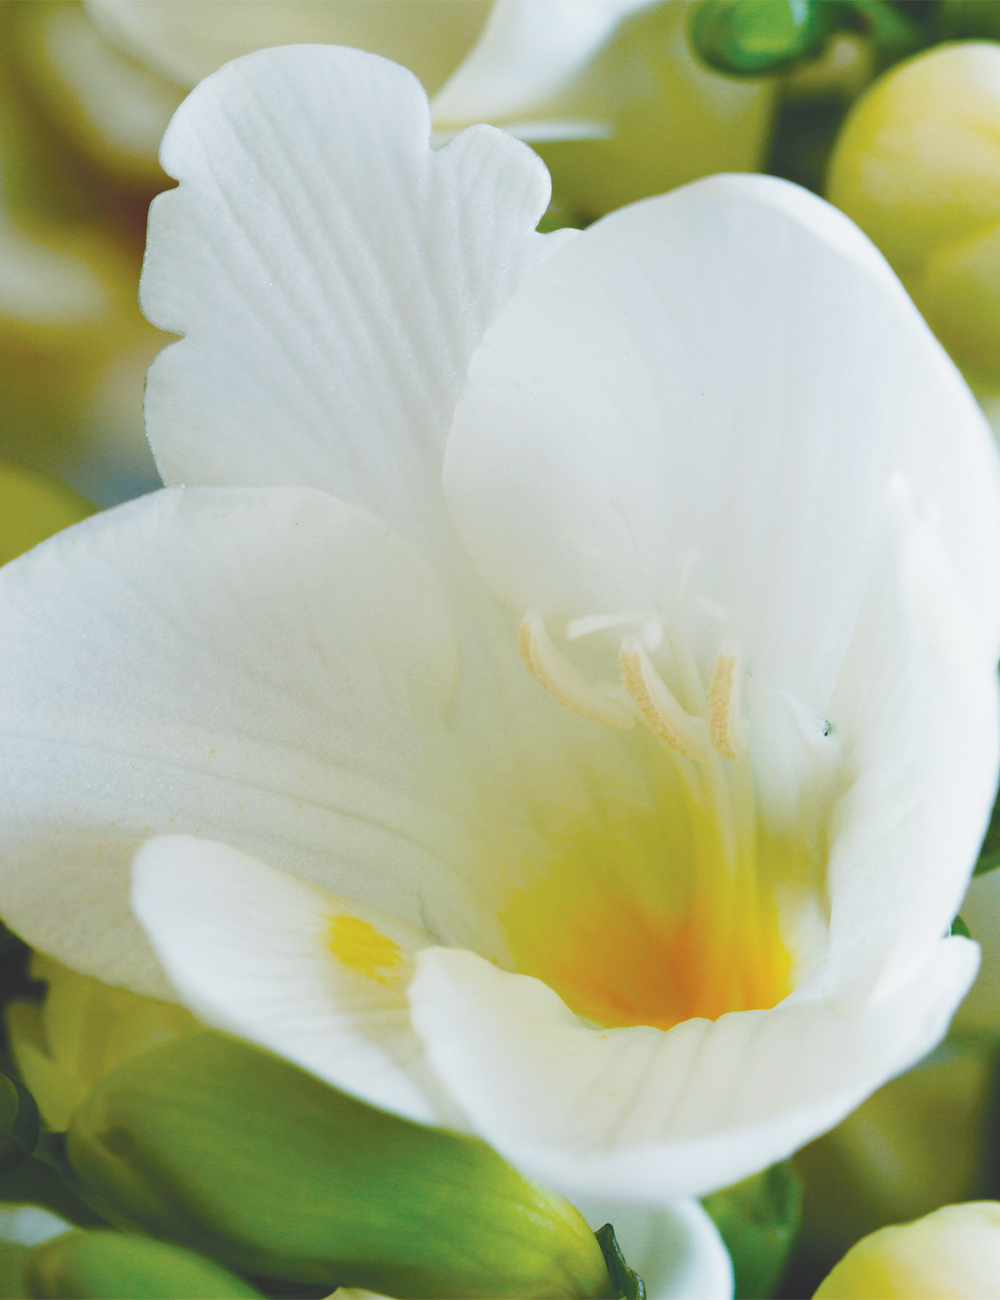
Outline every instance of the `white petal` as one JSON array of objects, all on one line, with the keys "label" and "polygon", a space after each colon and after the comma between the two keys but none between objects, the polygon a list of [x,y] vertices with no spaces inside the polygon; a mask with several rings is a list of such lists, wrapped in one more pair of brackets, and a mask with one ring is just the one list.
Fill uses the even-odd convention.
[{"label": "white petal", "polygon": [[5,785],[0,914],[33,945],[86,973],[145,992],[162,991],[151,954],[127,907],[127,866],[140,841],[156,833],[189,832],[223,840],[303,877],[460,941],[495,951],[486,935],[466,932],[461,916],[471,916],[442,859],[463,860],[466,848],[435,804],[437,790],[462,803],[462,774],[444,746],[443,719],[454,684],[455,658],[449,616],[439,587],[423,560],[368,513],[308,489],[172,489],[87,520],[0,570],[0,739]]},{"label": "white petal", "polygon": [[611,1221],[627,1263],[645,1281],[647,1300],[731,1300],[734,1284],[732,1261],[711,1218],[697,1201],[686,1200],[663,1204],[640,1205],[632,1202],[595,1196],[575,1199],[575,1204],[594,1231]]},{"label": "white petal", "polygon": [[990,644],[1000,625],[1000,516],[995,448],[972,397],[875,250],[848,220],[814,197],[772,177],[714,177],[612,214],[560,251],[512,298],[474,358],[446,452],[445,487],[458,530],[486,581],[516,609],[567,618],[669,604],[677,598],[684,555],[697,552],[688,590],[722,605],[757,686],[786,690],[823,714],[860,607],[886,483],[899,470],[940,510],[945,541]]},{"label": "white petal", "polygon": [[729,1014],[714,1022],[692,1019],[666,1032],[646,1027],[606,1030],[578,1020],[546,985],[532,978],[503,972],[470,953],[431,947],[417,955],[417,973],[410,987],[413,1022],[432,1064],[480,1134],[521,1170],[568,1195],[599,1194],[637,1201],[699,1195],[730,1184],[779,1159],[833,1125],[881,1083],[923,1055],[941,1037],[954,1006],[974,974],[978,950],[966,939],[941,940],[925,970],[902,992],[855,1022],[838,1016],[820,1000],[784,1003],[772,1010]]},{"label": "white petal", "polygon": [[[263,1046],[374,1105],[422,1122],[456,1122],[455,1110],[428,1069],[421,1044],[410,1026],[406,990],[416,950],[434,942],[426,933],[379,910],[337,897],[286,875],[226,845],[182,836],[167,836],[148,841],[139,851],[133,867],[132,905],[180,997],[205,1022]],[[333,921],[354,918],[374,929],[371,938],[385,947],[387,964],[367,968],[339,960],[330,941]]]},{"label": "white petal", "polygon": [[867,997],[889,997],[914,977],[959,908],[992,806],[998,762],[997,648],[984,646],[975,615],[964,601],[963,585],[943,547],[939,522],[901,480],[891,485],[886,524],[862,612],[831,702],[831,716],[845,741],[840,779],[847,788],[833,810],[826,884],[831,907],[829,965],[818,976],[842,1009],[858,1008]]},{"label": "white petal", "polygon": [[186,336],[153,363],[147,389],[147,427],[165,481],[217,485],[300,484],[321,487],[373,509],[398,531],[428,548],[444,522],[440,482],[441,450],[471,353],[513,288],[559,241],[533,232],[549,198],[548,175],[531,150],[489,127],[475,127],[438,152],[430,151],[427,99],[413,75],[372,55],[338,47],[296,46],[260,52],[228,65],[197,88],[180,109],[163,140],[162,165],[182,183],[154,201],[142,288],[142,304],[153,323]]},{"label": "white petal", "polygon": [[650,6],[656,0],[496,0],[477,44],[435,97],[432,106],[436,123],[464,125],[475,122],[522,118],[535,114],[546,101],[554,99],[602,47],[622,21],[632,13]]}]

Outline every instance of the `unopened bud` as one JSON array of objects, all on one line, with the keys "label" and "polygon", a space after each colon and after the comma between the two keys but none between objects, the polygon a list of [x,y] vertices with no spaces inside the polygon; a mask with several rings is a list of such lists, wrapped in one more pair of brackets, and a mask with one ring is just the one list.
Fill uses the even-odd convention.
[{"label": "unopened bud", "polygon": [[947,1206],[909,1224],[880,1229],[858,1242],[834,1268],[815,1293],[815,1300],[914,1300],[987,1300],[1000,1295],[1000,1202],[990,1201]]},{"label": "unopened bud", "polygon": [[830,158],[826,197],[856,221],[887,257],[934,331],[973,383],[988,391],[1000,388],[1000,44],[979,41],[940,45],[890,70],[871,85],[852,107]]},{"label": "unopened bud", "polygon": [[30,1250],[26,1259],[26,1285],[33,1300],[63,1300],[70,1296],[78,1300],[255,1300],[261,1293],[214,1262],[176,1245],[140,1237],[105,1231],[67,1233]]},{"label": "unopened bud", "polygon": [[175,1039],[128,1062],[102,1080],[74,1118],[67,1140],[68,1159],[95,1206],[113,1222],[183,1243],[251,1276],[327,1286],[353,1286],[406,1297],[592,1297],[611,1294],[601,1249],[582,1216],[564,1199],[530,1184],[481,1141],[392,1116],[356,1101],[282,1060],[223,1035],[207,1032]]},{"label": "unopened bud", "polygon": [[20,1073],[33,1095],[49,1128],[64,1131],[75,1109],[84,1101],[100,1078],[137,1053],[176,1035],[202,1029],[199,1023],[185,1008],[117,988],[77,972],[40,953],[33,954],[29,970],[33,978],[46,981],[48,987],[42,1004],[17,1000],[8,1003],[6,1013],[9,1042]]}]

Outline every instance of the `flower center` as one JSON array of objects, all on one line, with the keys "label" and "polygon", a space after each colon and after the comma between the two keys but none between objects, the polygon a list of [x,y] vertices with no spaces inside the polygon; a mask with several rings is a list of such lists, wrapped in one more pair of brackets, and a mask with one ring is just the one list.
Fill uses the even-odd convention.
[{"label": "flower center", "polygon": [[789,993],[791,959],[780,935],[774,882],[795,872],[797,849],[765,834],[759,827],[747,724],[740,705],[741,667],[738,646],[723,642],[708,673],[701,672],[687,632],[687,608],[667,614],[630,613],[587,617],[568,624],[567,639],[633,625],[618,646],[619,683],[589,682],[552,641],[540,616],[528,613],[520,625],[519,644],[526,666],[561,704],[589,718],[623,730],[640,721],[658,742],[661,770],[655,808],[611,809],[614,791],[602,792],[605,816],[573,833],[554,871],[515,898],[505,917],[518,969],[545,979],[577,1013],[610,1027],[645,1024],[665,1028],[692,1017],[716,1018],[727,1012],[771,1007]]}]

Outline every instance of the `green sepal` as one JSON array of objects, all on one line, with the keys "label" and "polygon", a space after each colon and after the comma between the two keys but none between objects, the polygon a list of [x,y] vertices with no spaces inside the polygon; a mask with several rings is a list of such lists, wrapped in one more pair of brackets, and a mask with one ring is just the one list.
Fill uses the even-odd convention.
[{"label": "green sepal", "polygon": [[732,76],[754,77],[775,73],[819,52],[829,32],[835,5],[814,0],[704,0],[693,10],[688,29],[691,47],[697,56],[712,69]]},{"label": "green sepal", "polygon": [[801,1177],[789,1161],[772,1166],[746,1180],[704,1198],[702,1204],[715,1223],[733,1260],[736,1300],[764,1300],[773,1293],[785,1267],[797,1234],[801,1216],[803,1190]]},{"label": "green sepal", "polygon": [[40,1127],[39,1111],[33,1097],[21,1082],[0,1071],[0,1176],[13,1171],[31,1156],[37,1144]]},{"label": "green sepal", "polygon": [[613,1227],[609,1222],[596,1231],[595,1236],[601,1249],[612,1285],[611,1300],[646,1300],[646,1289],[642,1277],[628,1266],[616,1237]]},{"label": "green sepal", "polygon": [[91,1204],[116,1226],[179,1242],[252,1277],[367,1289],[405,1297],[592,1297],[608,1295],[609,1281],[600,1247],[582,1217],[565,1200],[527,1182],[482,1141],[403,1120],[343,1094],[288,1063],[224,1035],[207,1032],[182,1036],[133,1058],[104,1077],[75,1115],[66,1139],[67,1158]]},{"label": "green sepal", "polygon": [[951,935],[958,935],[967,938],[972,938],[969,928],[960,915],[956,915],[951,925],[950,932]]},{"label": "green sepal", "polygon": [[162,1300],[257,1300],[263,1294],[216,1263],[182,1247],[157,1240],[107,1231],[71,1232],[29,1249],[26,1258],[26,1283],[29,1296],[39,1300]]},{"label": "green sepal", "polygon": [[988,827],[980,849],[979,856],[973,872],[973,876],[980,876],[1000,868],[1000,793],[997,794]]}]

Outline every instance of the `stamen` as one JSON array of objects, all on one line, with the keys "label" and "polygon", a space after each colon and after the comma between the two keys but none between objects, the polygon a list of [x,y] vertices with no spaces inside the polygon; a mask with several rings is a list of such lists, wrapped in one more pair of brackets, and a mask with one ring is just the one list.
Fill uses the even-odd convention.
[{"label": "stamen", "polygon": [[748,740],[741,708],[740,689],[739,653],[737,648],[731,644],[722,646],[716,661],[710,685],[708,702],[709,724],[712,745],[721,756],[732,759],[738,759],[746,749]]},{"label": "stamen", "polygon": [[697,759],[705,752],[705,722],[685,712],[654,668],[641,642],[637,637],[629,636],[621,644],[620,659],[625,689],[660,740],[683,756]]},{"label": "stamen", "polygon": [[518,642],[521,655],[529,670],[560,704],[576,713],[614,728],[627,729],[634,726],[634,719],[627,709],[607,696],[596,686],[589,683],[575,667],[557,648],[549,638],[542,619],[537,613],[529,612],[524,617],[519,627]]},{"label": "stamen", "polygon": [[565,634],[568,640],[572,641],[594,632],[630,624],[645,623],[652,617],[648,611],[628,611],[622,613],[590,615],[575,619],[567,623]]}]

